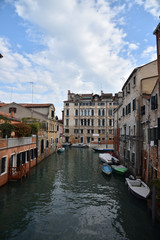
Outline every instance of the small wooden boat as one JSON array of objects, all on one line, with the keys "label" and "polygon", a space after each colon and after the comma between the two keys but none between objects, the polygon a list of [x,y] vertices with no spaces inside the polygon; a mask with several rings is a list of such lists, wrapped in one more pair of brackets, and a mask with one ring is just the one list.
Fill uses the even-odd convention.
[{"label": "small wooden boat", "polygon": [[58,148],[57,152],[60,153],[64,151],[66,149],[63,147],[59,148]]},{"label": "small wooden boat", "polygon": [[128,186],[129,191],[134,195],[137,197],[141,199],[145,199],[149,196],[150,192],[150,188],[140,179],[137,179],[133,180],[129,178],[125,178],[126,180],[126,182]]},{"label": "small wooden boat", "polygon": [[103,164],[102,167],[102,172],[107,175],[110,175],[112,172],[112,168],[107,164]]},{"label": "small wooden boat", "polygon": [[114,149],[104,148],[94,148],[92,149],[96,152],[103,153],[114,153]]},{"label": "small wooden boat", "polygon": [[101,153],[100,152],[99,157],[101,161],[111,165],[112,164],[116,164],[114,165],[119,164],[119,159],[116,158],[111,155],[112,154],[106,153]]},{"label": "small wooden boat", "polygon": [[115,172],[121,175],[124,175],[127,171],[128,170],[125,166],[121,165],[112,165],[113,172]]}]

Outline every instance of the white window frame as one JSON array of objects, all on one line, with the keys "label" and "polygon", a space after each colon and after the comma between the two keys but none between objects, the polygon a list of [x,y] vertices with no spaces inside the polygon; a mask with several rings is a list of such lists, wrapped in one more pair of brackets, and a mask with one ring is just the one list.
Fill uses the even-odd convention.
[{"label": "white window frame", "polygon": [[[4,156],[2,156],[0,160],[2,160],[2,158],[6,158],[5,161],[5,170],[2,174],[0,171],[0,176],[2,176],[7,173],[8,165],[8,156],[6,155]],[[1,169],[0,168],[0,170],[1,170]]]}]

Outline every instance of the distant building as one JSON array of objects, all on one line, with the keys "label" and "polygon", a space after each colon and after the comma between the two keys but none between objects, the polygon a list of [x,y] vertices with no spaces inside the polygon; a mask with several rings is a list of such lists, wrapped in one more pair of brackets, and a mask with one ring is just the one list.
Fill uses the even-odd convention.
[{"label": "distant building", "polygon": [[38,141],[37,143],[39,160],[52,153],[56,150],[56,135],[57,131],[55,113],[55,108],[53,104],[18,104],[13,102],[13,103],[6,104],[8,103],[0,103],[0,111],[5,112],[3,113],[11,114],[16,117],[29,123],[31,123],[35,121],[39,123],[40,127],[38,134]]},{"label": "distant building", "polygon": [[113,95],[109,93],[104,93],[101,90],[101,95],[90,93],[92,94],[78,94],[72,93],[68,90],[68,100],[64,101],[64,136],[65,142],[71,143],[100,144],[105,144],[109,147],[113,147],[114,125],[114,119],[113,112],[119,103],[120,99],[122,98],[122,94],[120,93]]},{"label": "distant building", "polygon": [[[30,168],[36,165],[37,161],[37,145],[36,138],[35,136],[29,137],[22,137],[16,138],[13,131],[11,135],[13,137],[9,138],[5,135],[4,138],[0,138],[0,186],[2,186],[8,182],[10,180],[22,180],[22,177],[28,174],[29,174]],[[22,124],[20,120],[8,114],[1,112],[0,113],[0,125],[5,123],[5,121],[11,124],[12,125],[20,125]]]}]

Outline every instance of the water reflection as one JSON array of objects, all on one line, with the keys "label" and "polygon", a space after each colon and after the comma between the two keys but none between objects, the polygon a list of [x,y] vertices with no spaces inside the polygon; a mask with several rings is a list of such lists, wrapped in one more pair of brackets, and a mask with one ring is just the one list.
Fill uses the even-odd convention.
[{"label": "water reflection", "polygon": [[23,184],[15,183],[10,183],[0,189],[0,239],[47,239],[78,239],[85,239],[89,240],[100,239],[134,240],[141,239],[158,239],[160,232],[158,228],[153,229],[151,223],[151,219],[148,213],[146,204],[130,195],[124,183],[124,179],[122,176],[114,175],[107,177],[102,174],[98,157],[91,149],[69,149],[61,154],[54,154],[41,163],[37,168],[32,169],[30,178],[24,180]]}]

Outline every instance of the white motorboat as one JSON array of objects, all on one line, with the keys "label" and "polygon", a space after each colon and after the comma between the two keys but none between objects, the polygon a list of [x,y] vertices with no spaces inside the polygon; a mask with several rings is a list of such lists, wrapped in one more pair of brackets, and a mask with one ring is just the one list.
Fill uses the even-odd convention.
[{"label": "white motorboat", "polygon": [[99,153],[99,158],[100,158],[102,162],[104,162],[108,164],[119,164],[119,159],[116,158],[111,155],[112,154],[106,153],[101,153],[100,155]]},{"label": "white motorboat", "polygon": [[146,199],[149,195],[150,193],[150,189],[141,179],[137,179],[133,180],[129,178],[126,178],[126,183],[128,184],[128,188],[132,194],[141,199]]}]

